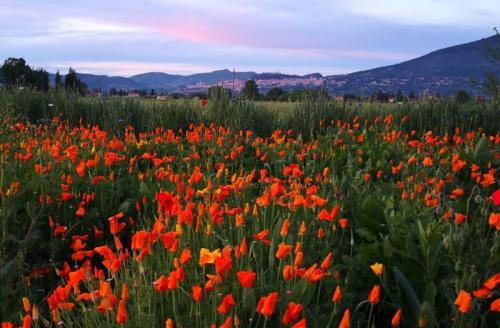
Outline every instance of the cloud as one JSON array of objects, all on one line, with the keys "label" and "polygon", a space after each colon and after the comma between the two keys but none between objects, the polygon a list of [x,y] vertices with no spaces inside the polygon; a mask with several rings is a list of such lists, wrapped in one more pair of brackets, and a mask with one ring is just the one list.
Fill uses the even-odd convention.
[{"label": "cloud", "polygon": [[148,0],[136,2],[89,0],[83,2],[75,0],[18,1],[0,0],[0,59],[16,55],[42,66],[81,64],[86,71],[104,72],[108,74],[135,74],[139,70],[160,70],[188,73],[193,71],[235,67],[239,70],[250,69],[255,71],[276,70],[293,73],[312,71],[331,73],[371,68],[403,61],[442,47],[474,40],[487,35],[492,29],[477,27],[500,17],[498,10],[487,1],[477,0],[470,3],[460,0],[422,0],[416,1],[398,0],[328,0],[216,0]]},{"label": "cloud", "polygon": [[497,0],[474,0],[476,1],[465,0],[359,0],[353,1],[345,2],[345,8],[352,13],[402,25],[437,25],[480,26],[488,25],[492,28],[494,24],[498,24],[500,17],[500,7]]},{"label": "cloud", "polygon": [[181,63],[157,63],[147,62],[125,61],[72,61],[64,62],[65,61],[51,63],[45,66],[48,71],[54,72],[58,70],[65,71],[70,67],[74,68],[77,72],[84,73],[105,74],[115,76],[131,76],[146,72],[167,72],[173,74],[189,74],[212,71],[216,69],[215,67],[208,65],[201,65]]}]

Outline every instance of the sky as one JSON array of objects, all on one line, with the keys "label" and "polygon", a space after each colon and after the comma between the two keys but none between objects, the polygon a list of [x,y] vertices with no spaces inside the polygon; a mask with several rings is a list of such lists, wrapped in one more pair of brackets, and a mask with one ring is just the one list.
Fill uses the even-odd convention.
[{"label": "sky", "polygon": [[226,68],[237,71],[276,72],[299,74],[318,72],[326,75],[346,73],[399,63],[445,47],[473,41],[493,35],[493,28],[500,25],[500,6],[497,0],[255,0],[119,0],[0,0],[0,62],[9,57],[24,57],[31,67],[41,67],[53,73],[58,70],[65,73],[70,65],[79,72],[126,76],[152,71],[176,74],[190,74]]}]

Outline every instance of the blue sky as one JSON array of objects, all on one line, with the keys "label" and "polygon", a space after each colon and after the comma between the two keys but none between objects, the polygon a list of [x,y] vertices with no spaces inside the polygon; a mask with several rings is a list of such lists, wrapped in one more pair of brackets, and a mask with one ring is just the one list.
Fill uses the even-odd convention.
[{"label": "blue sky", "polygon": [[500,6],[496,0],[467,1],[463,0],[266,0],[184,0],[180,1],[164,0],[129,1],[101,0],[75,1],[71,0],[13,1],[0,0],[0,60],[10,57],[24,57],[30,65],[54,72],[58,69],[65,73],[70,65],[80,72],[128,76],[149,71],[187,74],[225,68],[247,71],[265,72],[341,74],[401,62],[447,46],[473,41],[493,34],[492,28],[500,23]]}]

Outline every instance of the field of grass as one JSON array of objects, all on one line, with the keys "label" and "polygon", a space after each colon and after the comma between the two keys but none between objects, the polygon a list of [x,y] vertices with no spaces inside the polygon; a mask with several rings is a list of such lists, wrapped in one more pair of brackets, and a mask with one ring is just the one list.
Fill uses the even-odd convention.
[{"label": "field of grass", "polygon": [[118,98],[81,98],[58,91],[46,93],[0,91],[0,304],[1,326],[48,327],[213,327],[498,327],[500,323],[500,194],[497,172],[500,162],[500,129],[498,103],[458,103],[448,100],[398,105],[369,103],[342,104],[314,98],[298,103],[259,103],[214,99],[203,107],[196,100],[142,101]]}]

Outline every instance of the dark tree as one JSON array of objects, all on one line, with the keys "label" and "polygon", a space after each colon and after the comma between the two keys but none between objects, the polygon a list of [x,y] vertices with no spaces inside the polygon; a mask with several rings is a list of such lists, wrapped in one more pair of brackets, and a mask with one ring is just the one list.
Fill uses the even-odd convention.
[{"label": "dark tree", "polygon": [[26,75],[26,84],[35,89],[41,91],[48,91],[49,89],[49,74],[44,70],[40,68],[41,69],[33,70],[29,70]]},{"label": "dark tree", "polygon": [[25,85],[27,75],[31,69],[26,64],[25,60],[22,58],[12,58],[12,57],[5,60],[3,65],[0,68],[0,75],[3,79],[6,85],[10,86],[19,85]]},{"label": "dark tree", "polygon": [[247,80],[245,84],[245,86],[243,90],[243,94],[245,98],[250,100],[254,100],[258,99],[259,95],[259,93],[257,85],[255,81],[253,80]]},{"label": "dark tree", "polygon": [[211,101],[228,101],[231,97],[231,90],[226,88],[224,88],[221,86],[213,86],[208,89],[208,99]]},{"label": "dark tree", "polygon": [[488,78],[485,86],[488,93],[494,101],[500,100],[500,82],[495,74],[488,74]]},{"label": "dark tree", "polygon": [[344,94],[343,97],[343,101],[346,102],[352,102],[358,100],[358,97],[356,95],[352,94]]},{"label": "dark tree", "polygon": [[83,96],[87,93],[87,88],[86,84],[81,81],[78,77],[75,70],[70,67],[68,73],[65,78],[64,85],[65,89],[70,92],[77,92],[81,95]]},{"label": "dark tree", "polygon": [[379,91],[375,93],[371,96],[372,101],[384,102],[388,102],[389,100],[389,95],[387,92],[381,91]]},{"label": "dark tree", "polygon": [[464,90],[458,90],[456,94],[455,99],[458,103],[465,103],[471,101],[472,98],[470,94]]},{"label": "dark tree", "polygon": [[397,102],[402,102],[406,99],[405,98],[403,94],[401,89],[399,89],[396,95],[396,97],[395,97]]},{"label": "dark tree", "polygon": [[58,90],[59,89],[63,87],[63,82],[62,77],[59,71],[60,70],[58,70],[55,75],[55,86]]},{"label": "dark tree", "polygon": [[278,87],[274,87],[267,93],[266,98],[267,100],[272,101],[276,101],[280,100],[285,93],[282,89]]}]

